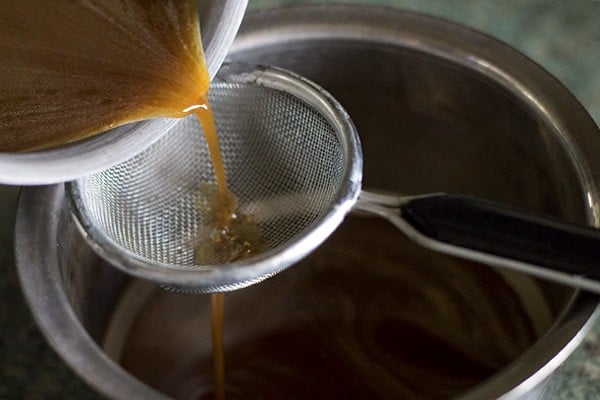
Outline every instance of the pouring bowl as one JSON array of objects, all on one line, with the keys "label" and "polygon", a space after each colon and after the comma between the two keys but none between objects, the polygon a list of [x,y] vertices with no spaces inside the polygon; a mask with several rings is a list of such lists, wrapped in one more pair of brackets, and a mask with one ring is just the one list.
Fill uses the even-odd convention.
[{"label": "pouring bowl", "polygon": [[[23,153],[0,152],[0,183],[16,185],[38,185],[69,181],[104,169],[130,158],[156,141],[177,121],[172,118],[159,118],[124,125],[89,138],[65,145],[48,149]],[[234,38],[246,10],[247,0],[199,0],[198,6],[202,42],[206,60],[206,65],[212,79],[221,65]]]}]

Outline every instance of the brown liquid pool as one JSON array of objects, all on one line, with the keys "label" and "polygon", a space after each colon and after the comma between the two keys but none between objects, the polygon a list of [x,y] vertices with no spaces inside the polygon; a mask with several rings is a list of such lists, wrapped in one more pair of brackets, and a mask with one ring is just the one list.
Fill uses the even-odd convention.
[{"label": "brown liquid pool", "polygon": [[[444,399],[463,393],[500,370],[530,347],[539,335],[535,327],[542,312],[530,312],[517,293],[520,289],[533,296],[536,283],[528,278],[517,287],[495,270],[426,251],[404,238],[394,227],[378,219],[350,216],[323,246],[297,265],[257,285],[226,294],[224,334],[225,394],[228,399]],[[174,294],[155,289],[127,320],[133,323],[127,328],[114,326],[114,332],[124,344],[118,354],[112,354],[124,368],[145,383],[177,399],[214,399],[212,345],[210,330],[211,300],[209,295]],[[128,308],[124,302],[116,312]],[[140,290],[133,284],[131,291]]]}]

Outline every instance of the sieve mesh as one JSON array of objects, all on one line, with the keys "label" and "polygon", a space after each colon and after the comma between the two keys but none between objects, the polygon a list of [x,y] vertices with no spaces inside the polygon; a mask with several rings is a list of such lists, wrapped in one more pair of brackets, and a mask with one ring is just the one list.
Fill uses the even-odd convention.
[{"label": "sieve mesh", "polygon": [[[322,112],[293,95],[280,90],[250,83],[219,82],[212,85],[210,96],[230,191],[238,197],[240,211],[247,215],[253,215],[267,251],[284,246],[312,229],[331,209],[347,176],[347,158],[339,133]],[[210,154],[200,125],[194,115],[177,122],[172,130],[152,146],[129,160],[78,182],[82,206],[90,223],[116,244],[152,262],[157,262],[176,269],[203,269],[195,262],[194,251],[212,227],[208,203],[209,193],[216,186]]]}]

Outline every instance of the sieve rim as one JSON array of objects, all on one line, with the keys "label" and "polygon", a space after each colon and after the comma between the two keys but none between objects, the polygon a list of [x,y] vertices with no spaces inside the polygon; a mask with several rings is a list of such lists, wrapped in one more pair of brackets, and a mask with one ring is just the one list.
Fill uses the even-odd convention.
[{"label": "sieve rim", "polygon": [[136,277],[153,281],[176,291],[192,291],[198,293],[235,290],[252,285],[270,277],[302,259],[321,244],[338,227],[357,201],[361,189],[362,177],[362,152],[357,131],[349,115],[338,101],[328,92],[316,84],[292,72],[275,67],[251,65],[242,63],[228,63],[223,65],[215,79],[215,83],[250,83],[290,94],[314,108],[331,124],[337,134],[344,161],[341,184],[327,211],[317,218],[304,233],[287,242],[248,259],[225,264],[196,266],[192,269],[185,269],[180,266],[152,261],[133,252],[117,243],[95,225],[85,205],[83,195],[88,176],[65,184],[67,196],[70,200],[73,219],[89,246],[101,257],[124,272]]}]

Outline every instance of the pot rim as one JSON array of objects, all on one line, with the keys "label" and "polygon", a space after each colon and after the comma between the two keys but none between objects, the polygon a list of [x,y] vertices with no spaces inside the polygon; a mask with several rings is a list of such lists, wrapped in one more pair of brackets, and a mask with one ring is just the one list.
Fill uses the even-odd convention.
[{"label": "pot rim", "polygon": [[[514,48],[489,35],[443,18],[385,6],[351,5],[323,5],[319,6],[295,6],[252,13],[245,20],[231,49],[228,57],[255,47],[257,43],[266,48],[284,43],[289,46],[298,41],[344,40],[397,46],[435,56],[470,69],[499,84],[524,104],[552,129],[572,161],[580,183],[588,223],[596,227],[600,226],[600,194],[597,187],[600,182],[600,149],[599,130],[592,118],[567,88],[541,66]],[[570,354],[582,340],[591,327],[595,316],[599,313],[597,307],[600,297],[591,294],[575,291],[568,309],[548,332],[529,349],[501,371],[455,399],[466,400],[497,398],[510,399],[517,398],[529,392],[548,377]]]},{"label": "pot rim", "polygon": [[[514,48],[489,35],[443,18],[385,6],[351,5],[324,5],[320,6],[294,6],[256,12],[247,16],[227,57],[252,49],[258,42],[263,48],[284,43],[289,46],[301,41],[344,40],[397,46],[435,56],[474,71],[501,85],[550,127],[571,159],[579,180],[588,224],[600,227],[600,194],[597,187],[600,182],[600,149],[599,130],[592,118],[567,88],[541,66]],[[598,296],[575,291],[568,309],[548,332],[529,349],[501,371],[455,399],[468,400],[495,398],[514,399],[528,393],[546,379],[570,354],[584,338],[597,314]]]}]

